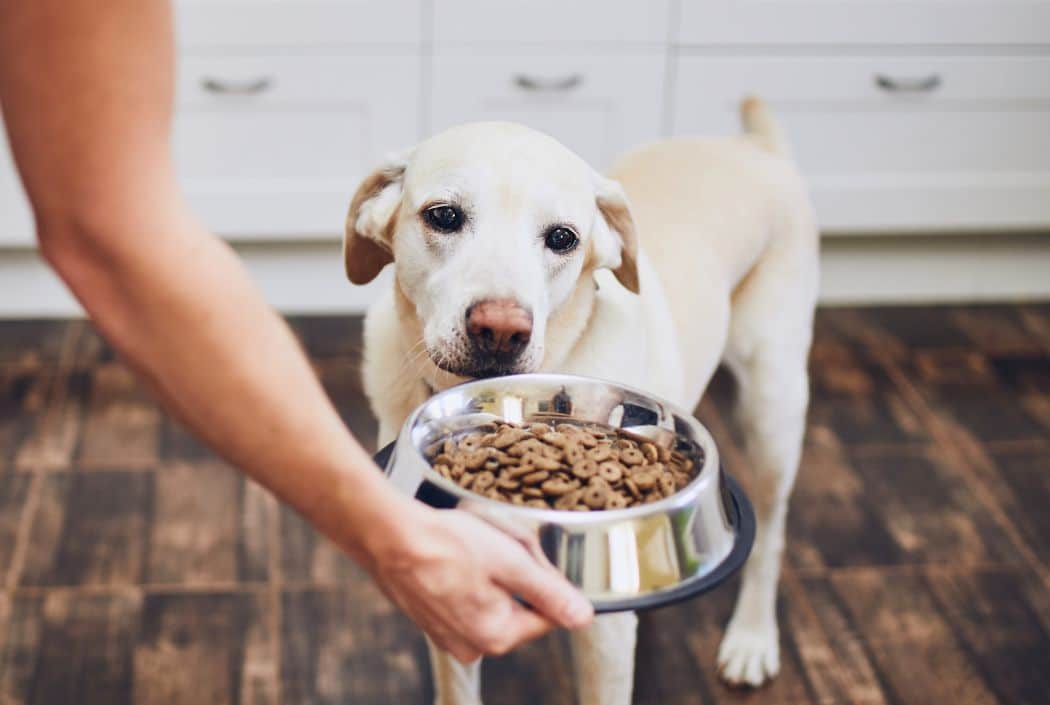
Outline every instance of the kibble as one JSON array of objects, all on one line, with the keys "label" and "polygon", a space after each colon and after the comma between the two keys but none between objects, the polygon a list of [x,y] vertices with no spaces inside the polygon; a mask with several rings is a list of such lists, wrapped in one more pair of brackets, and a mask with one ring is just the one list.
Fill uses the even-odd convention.
[{"label": "kibble", "polygon": [[591,511],[623,508],[656,501],[680,491],[694,478],[698,458],[680,448],[671,449],[619,429],[592,424],[582,425],[560,422],[555,425],[538,422],[522,425],[499,421],[439,440],[428,448],[427,454],[433,468],[444,477],[464,488],[492,499],[522,506],[573,511]]}]

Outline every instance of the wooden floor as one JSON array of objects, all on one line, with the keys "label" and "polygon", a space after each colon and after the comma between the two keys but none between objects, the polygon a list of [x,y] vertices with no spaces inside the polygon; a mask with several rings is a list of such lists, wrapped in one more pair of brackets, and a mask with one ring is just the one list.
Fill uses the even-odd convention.
[{"label": "wooden floor", "polygon": [[[735,589],[727,586],[695,601],[643,615],[635,702],[650,705],[707,703],[870,704],[1050,703],[1050,306],[998,307],[828,310],[820,312],[812,361],[813,399],[805,457],[793,502],[780,604],[783,670],[774,684],[755,692],[729,690],[716,678],[714,657]],[[357,570],[288,510],[212,457],[163,415],[85,323],[0,323],[0,704],[428,703],[432,696],[422,639]],[[347,423],[367,441],[376,432],[358,383],[359,320],[326,318],[293,321]],[[488,705],[573,702],[563,634],[486,664],[485,694]],[[726,431],[731,383],[719,376],[699,413],[718,438],[730,471],[744,474],[738,441]]]}]

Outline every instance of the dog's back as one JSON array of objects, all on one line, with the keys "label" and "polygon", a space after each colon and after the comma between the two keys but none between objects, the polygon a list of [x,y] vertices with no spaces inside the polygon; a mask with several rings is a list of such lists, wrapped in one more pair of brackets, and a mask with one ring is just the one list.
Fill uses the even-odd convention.
[{"label": "dog's back", "polygon": [[624,155],[609,174],[622,183],[628,195],[642,242],[659,270],[673,272],[675,263],[705,258],[713,254],[731,278],[731,289],[745,276],[775,234],[778,221],[804,214],[812,221],[806,188],[790,157],[790,149],[765,102],[752,96],[741,102],[742,135],[727,137],[683,137],[647,144]]},{"label": "dog's back", "polygon": [[[790,156],[789,147],[765,102],[751,96],[740,103],[743,134],[729,137],[683,137],[644,145],[624,155],[610,172],[626,189],[642,245],[662,283],[679,336],[687,369],[687,387],[699,395],[712,364],[711,336],[714,331],[727,328],[731,296],[764,258],[796,256],[805,271],[812,271],[812,282],[801,282],[800,298],[811,299],[816,285],[817,230],[805,184]],[[786,297],[800,282],[785,283]]]}]

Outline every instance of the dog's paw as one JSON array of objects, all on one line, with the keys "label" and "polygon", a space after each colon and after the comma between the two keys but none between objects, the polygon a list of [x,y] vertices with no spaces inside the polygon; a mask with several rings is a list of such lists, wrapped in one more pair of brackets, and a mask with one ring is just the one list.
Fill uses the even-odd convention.
[{"label": "dog's paw", "polygon": [[731,621],[720,645],[717,660],[722,679],[730,685],[758,687],[778,674],[780,668],[778,631],[775,622],[760,628]]}]

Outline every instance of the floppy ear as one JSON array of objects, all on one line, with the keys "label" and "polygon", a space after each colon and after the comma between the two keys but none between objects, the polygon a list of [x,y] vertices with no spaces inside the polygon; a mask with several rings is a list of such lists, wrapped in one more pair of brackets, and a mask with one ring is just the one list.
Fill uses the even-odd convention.
[{"label": "floppy ear", "polygon": [[599,266],[609,268],[624,287],[635,294],[639,293],[639,280],[637,264],[638,240],[634,221],[631,215],[626,196],[620,183],[596,173],[596,201],[600,217],[595,227],[594,246],[596,258]]},{"label": "floppy ear", "polygon": [[348,279],[355,284],[364,284],[372,281],[387,264],[393,261],[393,231],[400,204],[404,172],[407,165],[409,152],[390,155],[377,170],[363,180],[352,199],[346,221],[343,248],[345,269]]}]

